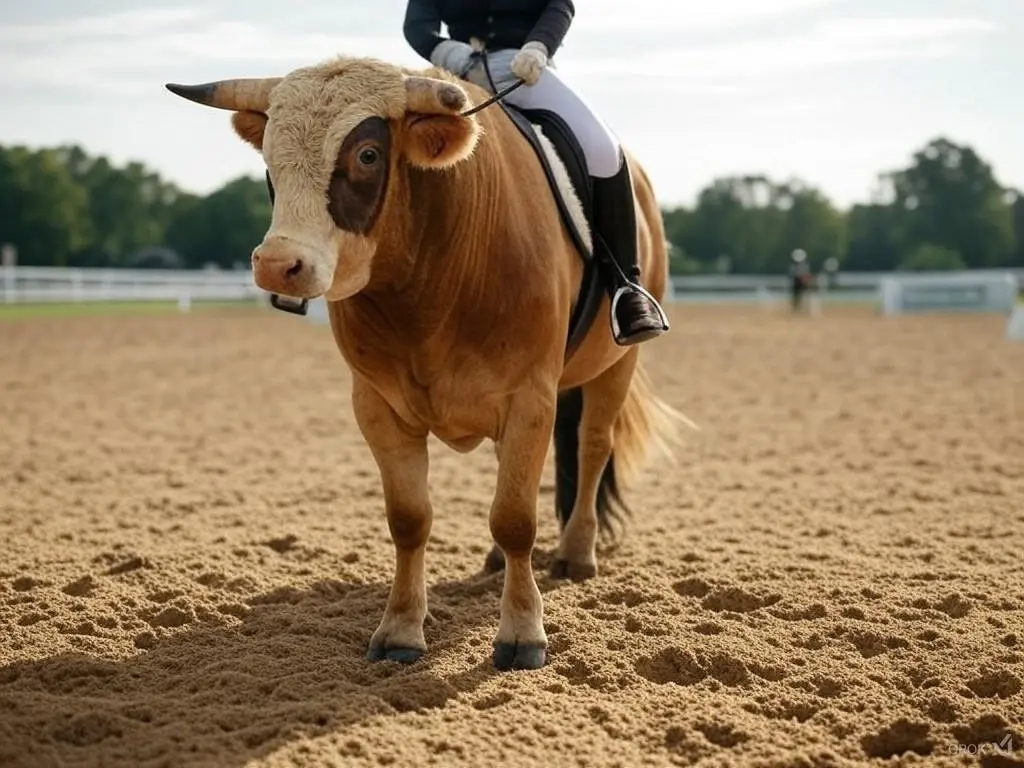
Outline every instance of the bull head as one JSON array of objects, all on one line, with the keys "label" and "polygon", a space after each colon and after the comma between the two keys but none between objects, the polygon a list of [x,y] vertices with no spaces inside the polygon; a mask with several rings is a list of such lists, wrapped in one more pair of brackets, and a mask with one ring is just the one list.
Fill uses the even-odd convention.
[{"label": "bull head", "polygon": [[[476,121],[459,114],[468,101],[467,93],[456,83],[420,75],[407,75],[395,67],[349,60],[343,69],[331,64],[302,70],[286,78],[245,78],[190,85],[166,84],[168,91],[196,103],[233,112],[232,121],[236,134],[263,153],[276,190],[273,221],[262,242],[251,253],[255,284],[271,293],[307,300],[323,295],[337,301],[361,291],[369,282],[377,245],[376,224],[381,219],[398,160],[423,169],[448,167],[471,155],[480,129]],[[335,157],[333,169],[318,170],[318,158],[309,158],[308,146],[325,146],[325,158]],[[274,122],[284,126],[274,130],[269,117],[274,96]],[[287,88],[274,94],[275,88],[291,78]],[[323,108],[325,104],[338,104],[335,110]],[[323,115],[310,122],[309,114]]]}]

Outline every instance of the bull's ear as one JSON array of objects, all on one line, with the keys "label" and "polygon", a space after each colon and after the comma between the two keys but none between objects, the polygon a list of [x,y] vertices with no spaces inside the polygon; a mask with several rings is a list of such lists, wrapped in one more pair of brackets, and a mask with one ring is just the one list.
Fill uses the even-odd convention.
[{"label": "bull's ear", "polygon": [[264,134],[268,119],[266,115],[260,112],[250,111],[238,111],[233,113],[231,120],[232,126],[236,134],[243,140],[252,146],[258,151],[262,151]]},{"label": "bull's ear", "polygon": [[404,154],[411,165],[426,169],[432,169],[448,167],[465,159],[471,155],[476,145],[480,131],[478,122],[471,118],[456,116],[412,113],[405,116],[405,129]]},{"label": "bull's ear", "polygon": [[474,150],[480,131],[479,123],[474,119],[460,114],[468,102],[468,94],[457,83],[435,78],[415,75],[405,77],[405,87],[407,98],[407,110],[404,121],[404,153],[409,163],[420,168],[441,168],[453,165],[468,157]]}]

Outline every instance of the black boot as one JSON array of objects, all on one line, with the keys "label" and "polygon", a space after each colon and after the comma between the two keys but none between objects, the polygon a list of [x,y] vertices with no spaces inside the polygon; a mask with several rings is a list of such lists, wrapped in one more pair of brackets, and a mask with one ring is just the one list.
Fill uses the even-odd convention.
[{"label": "black boot", "polygon": [[670,329],[668,320],[655,298],[639,285],[640,271],[638,263],[636,213],[629,171],[625,157],[621,157],[621,170],[611,178],[593,178],[595,235],[606,244],[612,263],[607,265],[609,275],[608,290],[611,301],[611,321],[614,340],[621,346],[634,345],[661,335]]}]

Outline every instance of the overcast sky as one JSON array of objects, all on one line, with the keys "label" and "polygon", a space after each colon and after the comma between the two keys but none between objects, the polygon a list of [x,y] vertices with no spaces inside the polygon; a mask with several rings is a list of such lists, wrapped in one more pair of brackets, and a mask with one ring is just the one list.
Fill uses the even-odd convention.
[{"label": "overcast sky", "polygon": [[[1000,182],[1024,187],[1024,104],[1020,83],[1024,70],[1024,0],[577,0],[577,17],[557,58],[560,71],[572,81],[649,168],[663,205],[691,202],[700,188],[719,175],[759,171],[780,179],[794,174],[822,188],[841,206],[869,198],[877,171],[905,165],[913,151],[938,134],[972,145],[993,164]],[[104,0],[3,1],[0,16],[0,143],[27,143],[34,146],[73,142],[121,162],[137,158],[185,188],[202,194],[243,173],[262,174],[260,157],[231,134],[227,113],[195,106],[163,90],[164,82],[199,82],[226,77],[277,75],[339,53],[376,56],[404,64],[422,64],[401,36],[405,0],[204,0],[200,2]]]}]

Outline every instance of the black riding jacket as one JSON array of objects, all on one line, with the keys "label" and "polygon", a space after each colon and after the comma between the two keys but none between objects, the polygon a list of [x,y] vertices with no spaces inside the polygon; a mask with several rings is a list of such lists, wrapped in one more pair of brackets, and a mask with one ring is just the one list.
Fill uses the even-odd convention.
[{"label": "black riding jacket", "polygon": [[406,40],[418,54],[429,61],[431,52],[445,38],[440,35],[441,22],[446,25],[451,39],[468,43],[475,36],[484,41],[488,49],[519,48],[529,41],[540,41],[547,47],[549,56],[554,56],[570,26],[575,12],[573,0],[408,0],[403,30]]}]

